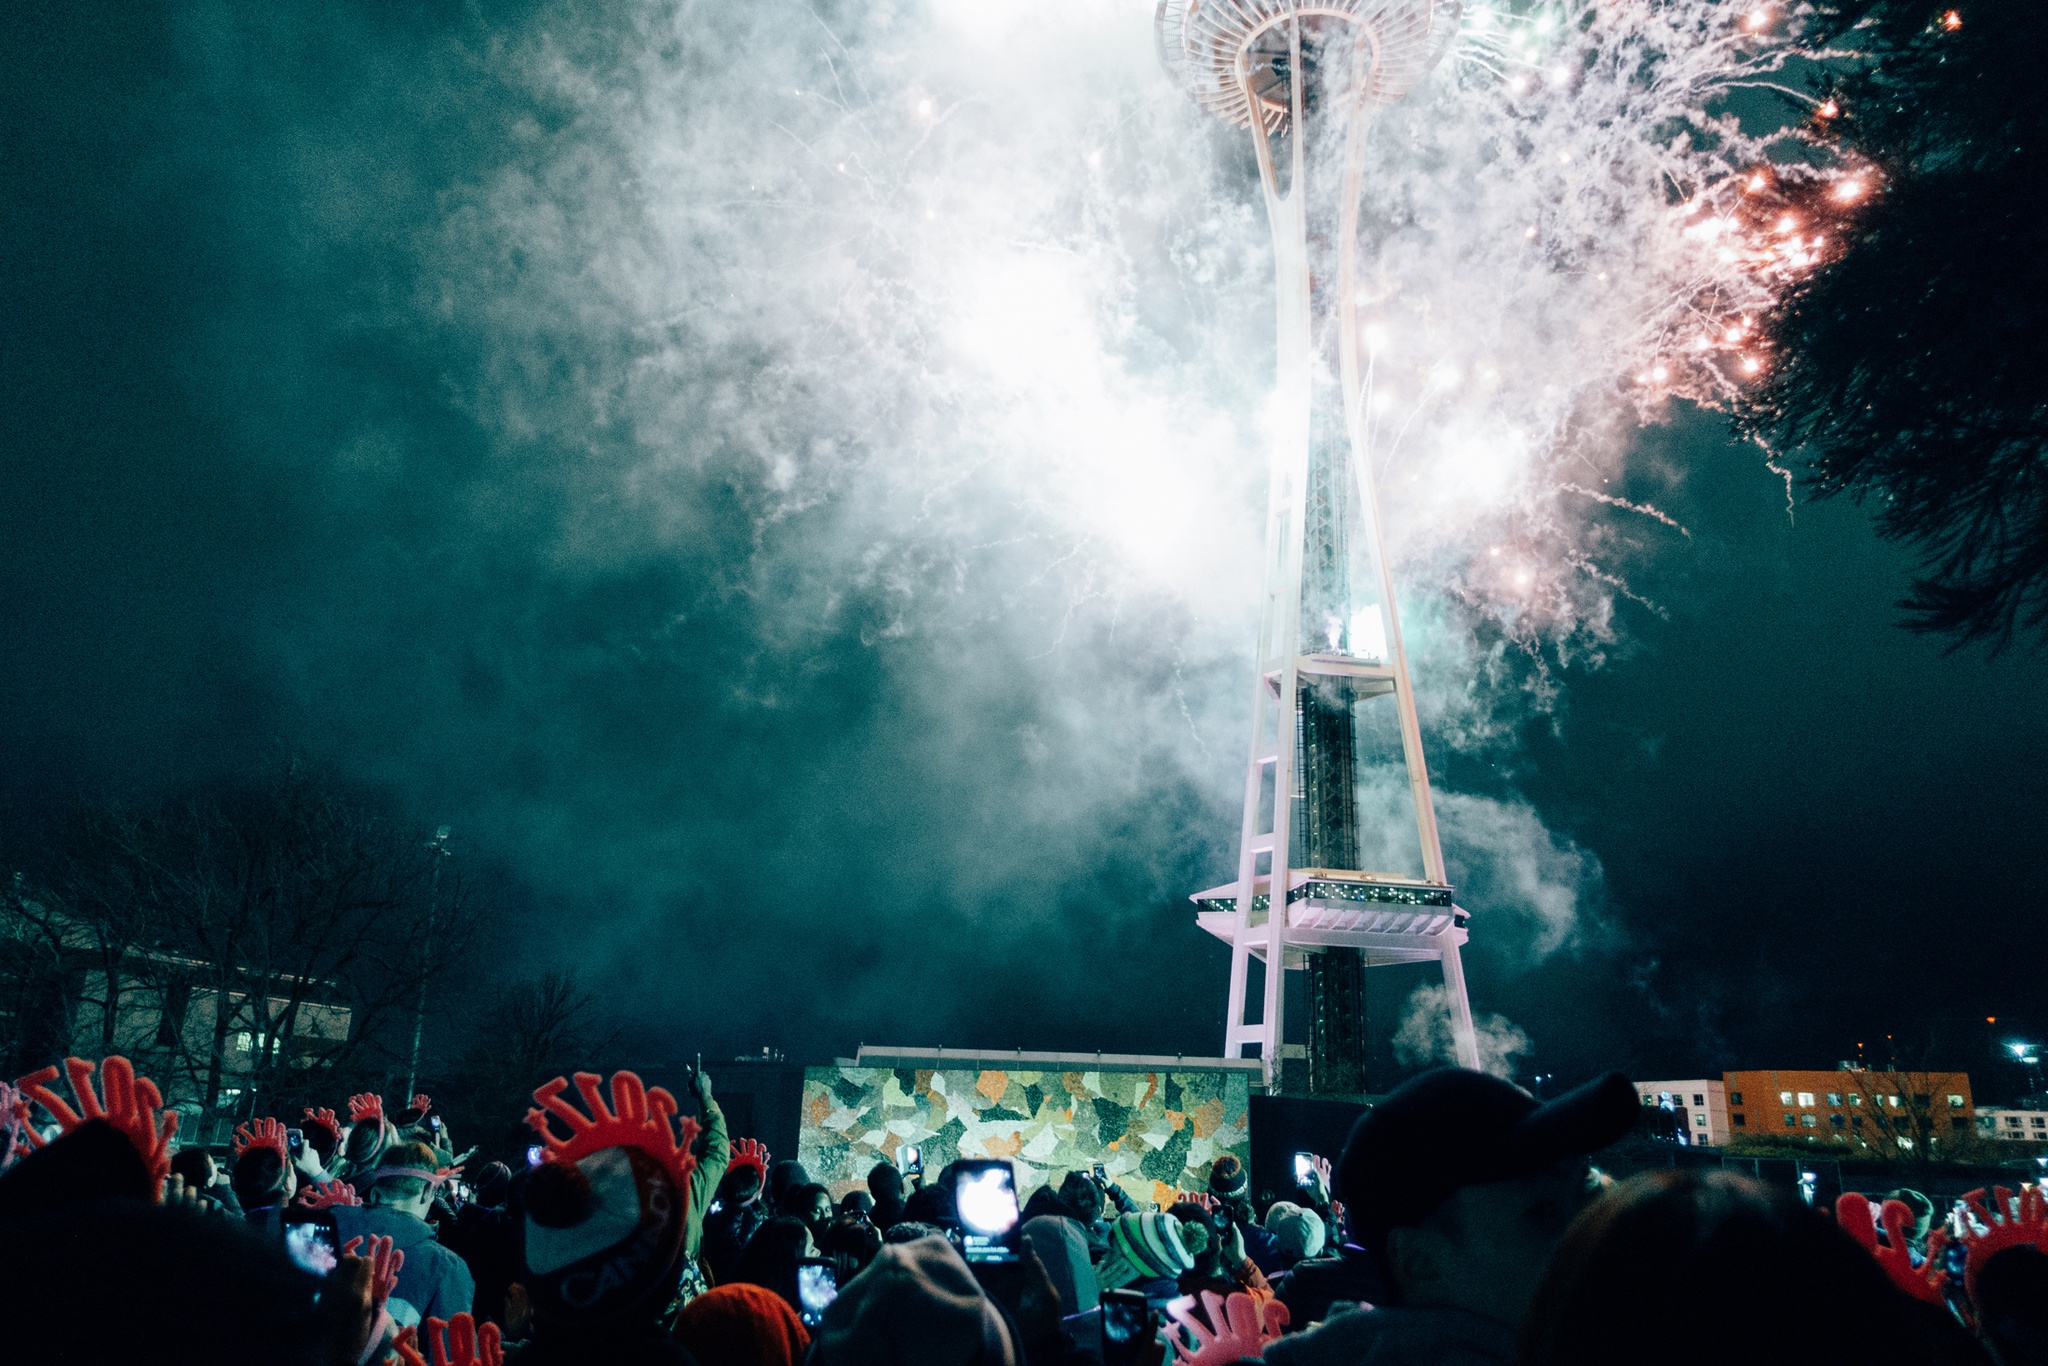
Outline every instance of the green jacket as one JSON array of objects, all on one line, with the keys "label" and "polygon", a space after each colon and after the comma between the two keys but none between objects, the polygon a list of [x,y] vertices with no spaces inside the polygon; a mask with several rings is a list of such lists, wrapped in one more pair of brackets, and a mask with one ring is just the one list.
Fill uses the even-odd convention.
[{"label": "green jacket", "polygon": [[713,1098],[704,1102],[703,1131],[701,1135],[701,1151],[691,1178],[684,1246],[684,1255],[693,1260],[698,1256],[702,1240],[704,1218],[730,1163],[731,1151],[725,1117]]}]

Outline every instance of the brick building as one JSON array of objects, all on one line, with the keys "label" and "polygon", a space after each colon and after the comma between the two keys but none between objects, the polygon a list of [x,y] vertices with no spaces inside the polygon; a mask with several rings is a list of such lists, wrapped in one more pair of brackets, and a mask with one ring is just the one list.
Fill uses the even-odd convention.
[{"label": "brick building", "polygon": [[1686,1142],[1694,1146],[1723,1147],[1729,1140],[1729,1112],[1724,1079],[1696,1080],[1636,1082],[1635,1087],[1643,1106],[1672,1111],[1679,1132],[1686,1134]]},{"label": "brick building", "polygon": [[1732,1137],[1804,1138],[1818,1144],[1910,1152],[1924,1144],[1932,1148],[1969,1141],[1976,1134],[1976,1114],[1967,1073],[1880,1070],[1845,1067],[1832,1070],[1760,1070],[1723,1073],[1729,1128]]}]

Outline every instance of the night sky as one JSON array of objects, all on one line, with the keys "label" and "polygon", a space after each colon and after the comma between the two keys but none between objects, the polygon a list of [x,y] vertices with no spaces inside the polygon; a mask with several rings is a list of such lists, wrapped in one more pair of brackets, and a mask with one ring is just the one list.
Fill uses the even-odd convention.
[{"label": "night sky", "polygon": [[[732,116],[717,97],[816,54],[756,57],[793,25],[851,24],[844,6],[723,17],[711,7],[374,5],[242,6],[24,6],[0,41],[0,393],[0,795],[16,813],[235,778],[294,752],[395,792],[501,890],[493,954],[507,973],[575,965],[654,1056],[776,1047],[817,1060],[869,1043],[1213,1053],[1220,1028],[1228,953],[1195,929],[1185,895],[1230,875],[1261,500],[1254,458],[1212,500],[1239,519],[1207,583],[1121,586],[1109,560],[1076,579],[1038,492],[965,456],[928,500],[912,462],[846,434],[901,429],[943,448],[975,391],[935,362],[925,386],[850,378],[873,334],[805,351],[786,316],[876,308],[772,283],[775,250],[832,230],[798,221],[758,246],[701,194],[664,238],[645,158],[622,170],[600,120],[666,90],[678,126]],[[1912,563],[1851,504],[1786,506],[1784,484],[1714,416],[1682,412],[1629,438],[1620,491],[1687,526],[1629,561],[1636,602],[1621,601],[1603,658],[1552,665],[1554,701],[1511,705],[1497,733],[1430,743],[1461,902],[1472,910],[1474,1003],[1534,1040],[1519,1070],[1682,1077],[1734,1067],[1824,1067],[1893,1033],[1903,1059],[1971,1068],[1981,1096],[2014,1086],[1987,1061],[1993,1038],[2048,1028],[2039,982],[2048,863],[2048,669],[2037,651],[1951,653],[1895,624]],[[1154,329],[1160,356],[1225,332],[1270,355],[1270,307],[1252,263],[1200,289],[1202,326]],[[1386,1044],[1411,980],[1373,977],[1377,1082],[1399,1070]],[[654,71],[640,89],[580,86],[576,73]],[[752,174],[739,155],[691,181],[697,188]],[[676,305],[630,308],[637,278]],[[1241,437],[1255,406],[1219,401]],[[1240,187],[1235,230],[1262,234]],[[771,129],[748,156],[785,156]]]}]

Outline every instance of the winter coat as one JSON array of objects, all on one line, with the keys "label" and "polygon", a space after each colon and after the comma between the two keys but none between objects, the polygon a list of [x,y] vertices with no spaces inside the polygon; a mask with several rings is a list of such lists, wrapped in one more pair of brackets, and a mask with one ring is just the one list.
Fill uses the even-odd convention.
[{"label": "winter coat", "polygon": [[337,1206],[332,1209],[340,1243],[345,1246],[352,1238],[390,1236],[395,1250],[405,1253],[396,1286],[386,1307],[400,1326],[414,1326],[427,1317],[450,1319],[456,1314],[472,1312],[475,1288],[471,1273],[461,1258],[437,1241],[433,1230],[425,1221],[401,1211],[377,1206]]}]

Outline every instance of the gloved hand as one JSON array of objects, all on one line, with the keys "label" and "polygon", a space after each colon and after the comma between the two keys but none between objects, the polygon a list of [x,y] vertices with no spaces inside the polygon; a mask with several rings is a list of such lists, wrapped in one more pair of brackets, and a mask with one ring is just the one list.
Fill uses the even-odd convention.
[{"label": "gloved hand", "polygon": [[1184,1296],[1167,1304],[1167,1312],[1195,1341],[1191,1348],[1181,1333],[1169,1333],[1179,1366],[1232,1366],[1241,1360],[1260,1358],[1266,1345],[1280,1336],[1290,1319],[1288,1308],[1276,1300],[1261,1300],[1241,1291],[1224,1297],[1213,1291],[1202,1291],[1200,1298],[1207,1322],[1195,1314],[1196,1296]]}]

